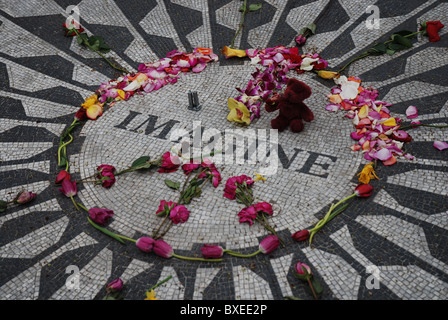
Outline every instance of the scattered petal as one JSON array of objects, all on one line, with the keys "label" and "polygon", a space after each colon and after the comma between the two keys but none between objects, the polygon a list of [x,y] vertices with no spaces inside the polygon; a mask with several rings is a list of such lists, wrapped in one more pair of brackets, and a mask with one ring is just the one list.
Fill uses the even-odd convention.
[{"label": "scattered petal", "polygon": [[435,148],[441,151],[443,150],[448,149],[448,144],[447,142],[439,141],[435,141],[433,145]]}]

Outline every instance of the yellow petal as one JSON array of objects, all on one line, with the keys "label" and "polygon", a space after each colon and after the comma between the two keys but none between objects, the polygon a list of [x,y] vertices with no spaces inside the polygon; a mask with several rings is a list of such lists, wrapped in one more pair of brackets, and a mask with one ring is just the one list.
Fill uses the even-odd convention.
[{"label": "yellow petal", "polygon": [[238,49],[234,49],[227,46],[224,46],[222,50],[221,51],[223,55],[227,58],[232,57],[246,57],[247,55],[245,50]]},{"label": "yellow petal", "polygon": [[366,118],[368,116],[369,108],[367,105],[365,105],[359,110],[358,115],[358,117],[361,119]]},{"label": "yellow petal", "polygon": [[119,89],[117,89],[117,92],[120,99],[121,97],[121,100],[124,100],[125,98],[125,92],[123,90]]},{"label": "yellow petal", "polygon": [[389,118],[389,119],[383,122],[382,124],[386,126],[390,126],[391,127],[396,126],[396,122],[395,118]]},{"label": "yellow petal", "polygon": [[337,94],[329,96],[329,100],[332,104],[333,103],[337,104],[342,102],[342,100],[339,94]]},{"label": "yellow petal", "polygon": [[318,76],[324,79],[336,79],[340,77],[340,74],[337,72],[327,71],[323,70],[319,70],[317,73]]},{"label": "yellow petal", "polygon": [[146,298],[143,300],[159,300],[155,298],[155,292],[152,288],[152,290],[148,292],[147,290],[146,294]]},{"label": "yellow petal", "polygon": [[85,100],[83,104],[81,106],[86,109],[91,106],[95,104],[96,102],[97,104],[97,99],[98,99],[97,95],[93,94],[93,95],[86,99]]},{"label": "yellow petal", "polygon": [[102,105],[98,104],[95,104],[87,108],[86,113],[87,117],[90,119],[95,120],[100,116],[101,116],[103,112],[103,108]]},{"label": "yellow petal", "polygon": [[239,123],[243,123],[247,125],[249,125],[251,121],[250,118],[250,113],[246,106],[243,103],[239,102],[232,98],[228,98],[228,107],[230,111],[227,117],[228,120],[231,121]]}]

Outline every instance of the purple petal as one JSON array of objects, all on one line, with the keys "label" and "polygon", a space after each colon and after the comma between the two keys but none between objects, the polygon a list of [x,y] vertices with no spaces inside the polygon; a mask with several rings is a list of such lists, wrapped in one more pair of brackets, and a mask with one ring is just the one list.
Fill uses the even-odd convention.
[{"label": "purple petal", "polygon": [[448,149],[448,143],[440,141],[435,141],[433,145],[433,146],[439,150],[441,150]]}]

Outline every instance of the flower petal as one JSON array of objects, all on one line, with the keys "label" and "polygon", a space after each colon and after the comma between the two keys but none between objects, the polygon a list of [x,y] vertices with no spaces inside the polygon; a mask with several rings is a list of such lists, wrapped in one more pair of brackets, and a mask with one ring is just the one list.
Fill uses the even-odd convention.
[{"label": "flower petal", "polygon": [[418,117],[418,112],[416,107],[414,106],[409,106],[406,111],[406,114],[407,118],[412,119]]},{"label": "flower petal", "polygon": [[386,161],[390,159],[393,156],[391,151],[386,148],[383,148],[373,154],[373,157],[377,159],[382,161]]},{"label": "flower petal", "polygon": [[436,148],[441,151],[447,149],[448,149],[448,143],[440,141],[435,141],[433,145]]}]

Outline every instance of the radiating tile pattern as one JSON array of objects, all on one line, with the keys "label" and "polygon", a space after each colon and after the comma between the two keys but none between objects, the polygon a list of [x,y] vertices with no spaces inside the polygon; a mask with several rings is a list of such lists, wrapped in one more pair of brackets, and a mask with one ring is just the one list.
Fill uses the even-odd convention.
[{"label": "radiating tile pattern", "polygon": [[[99,164],[107,163],[123,170],[141,155],[159,156],[176,144],[171,135],[182,129],[184,139],[191,139],[193,127],[202,127],[205,134],[221,136],[228,129],[247,137],[247,145],[257,137],[259,146],[271,147],[270,160],[276,159],[275,173],[253,187],[256,200],[272,202],[275,214],[269,219],[287,243],[272,254],[249,259],[224,257],[224,262],[188,262],[142,253],[132,242],[122,245],[95,229],[88,223],[85,211],[76,211],[70,199],[60,194],[53,182],[60,169],[57,165],[57,152],[60,136],[85,98],[91,95],[101,83],[118,76],[98,55],[78,45],[76,38],[64,38],[61,26],[72,12],[65,1],[17,1],[3,0],[0,11],[0,200],[11,201],[22,189],[38,193],[37,199],[26,205],[9,204],[0,217],[0,299],[102,299],[108,282],[120,276],[126,283],[126,299],[143,299],[149,288],[171,275],[171,280],[156,288],[156,297],[163,300],[214,299],[283,299],[286,295],[312,300],[309,290],[294,277],[294,266],[299,260],[308,263],[324,287],[323,299],[410,299],[415,300],[446,299],[448,278],[447,214],[448,152],[433,148],[434,140],[448,141],[447,129],[422,127],[408,131],[414,140],[405,147],[415,160],[399,159],[395,166],[375,168],[380,179],[371,181],[376,190],[370,198],[358,200],[314,237],[315,247],[292,241],[290,235],[295,231],[311,227],[323,217],[331,203],[351,194],[357,182],[356,175],[366,162],[361,154],[350,151],[352,124],[342,112],[330,113],[324,109],[332,82],[318,79],[312,74],[289,74],[311,85],[314,94],[306,101],[316,117],[299,135],[286,131],[278,134],[277,150],[268,143],[270,120],[276,116],[262,111],[262,117],[245,129],[227,121],[227,98],[239,95],[236,87],[244,88],[256,69],[248,60],[224,59],[219,50],[229,44],[240,22],[240,0],[187,0],[117,1],[84,0],[76,2],[82,24],[88,34],[102,35],[112,49],[107,57],[134,73],[140,63],[158,60],[174,49],[190,51],[195,47],[211,47],[221,58],[199,74],[183,74],[177,83],[168,85],[156,92],[132,97],[129,101],[117,103],[97,120],[88,122],[74,133],[74,142],[69,145],[70,172],[75,179],[91,176]],[[234,39],[236,48],[262,48],[279,45],[294,46],[294,36],[309,23],[316,22],[317,34],[309,38],[302,52],[319,52],[334,71],[379,41],[386,41],[389,34],[404,29],[416,32],[420,22],[431,20],[445,20],[448,7],[444,1],[329,0],[299,1],[264,0],[262,10],[246,14],[243,31]],[[364,85],[379,89],[380,98],[392,103],[391,112],[409,123],[405,115],[408,105],[418,106],[420,122],[439,126],[448,123],[447,40],[447,27],[440,30],[441,41],[433,43],[420,34],[413,42],[413,48],[390,55],[370,57],[358,61],[347,68],[347,75],[360,76]],[[234,175],[246,174],[252,176],[264,168],[250,154],[240,163],[229,163],[215,155],[223,180],[218,188],[207,186],[199,200],[188,206],[191,216],[187,223],[174,226],[164,238],[181,255],[199,257],[202,244],[219,244],[224,248],[248,253],[256,251],[267,231],[259,225],[239,224],[237,214],[243,206],[222,197],[224,181]],[[87,206],[113,209],[116,215],[107,228],[124,236],[136,238],[150,234],[161,220],[154,214],[161,200],[175,200],[178,194],[164,185],[165,178],[181,181],[186,177],[180,172],[167,175],[140,172],[118,177],[116,185],[109,190],[87,183],[80,185],[77,200]],[[369,30],[365,26],[369,5],[377,5],[380,15],[380,29]],[[197,90],[202,106],[201,112],[187,110],[189,90]],[[373,280],[379,280],[379,288],[368,285]],[[378,271],[378,278],[372,278],[372,270]],[[208,140],[203,136],[202,148]]]}]

